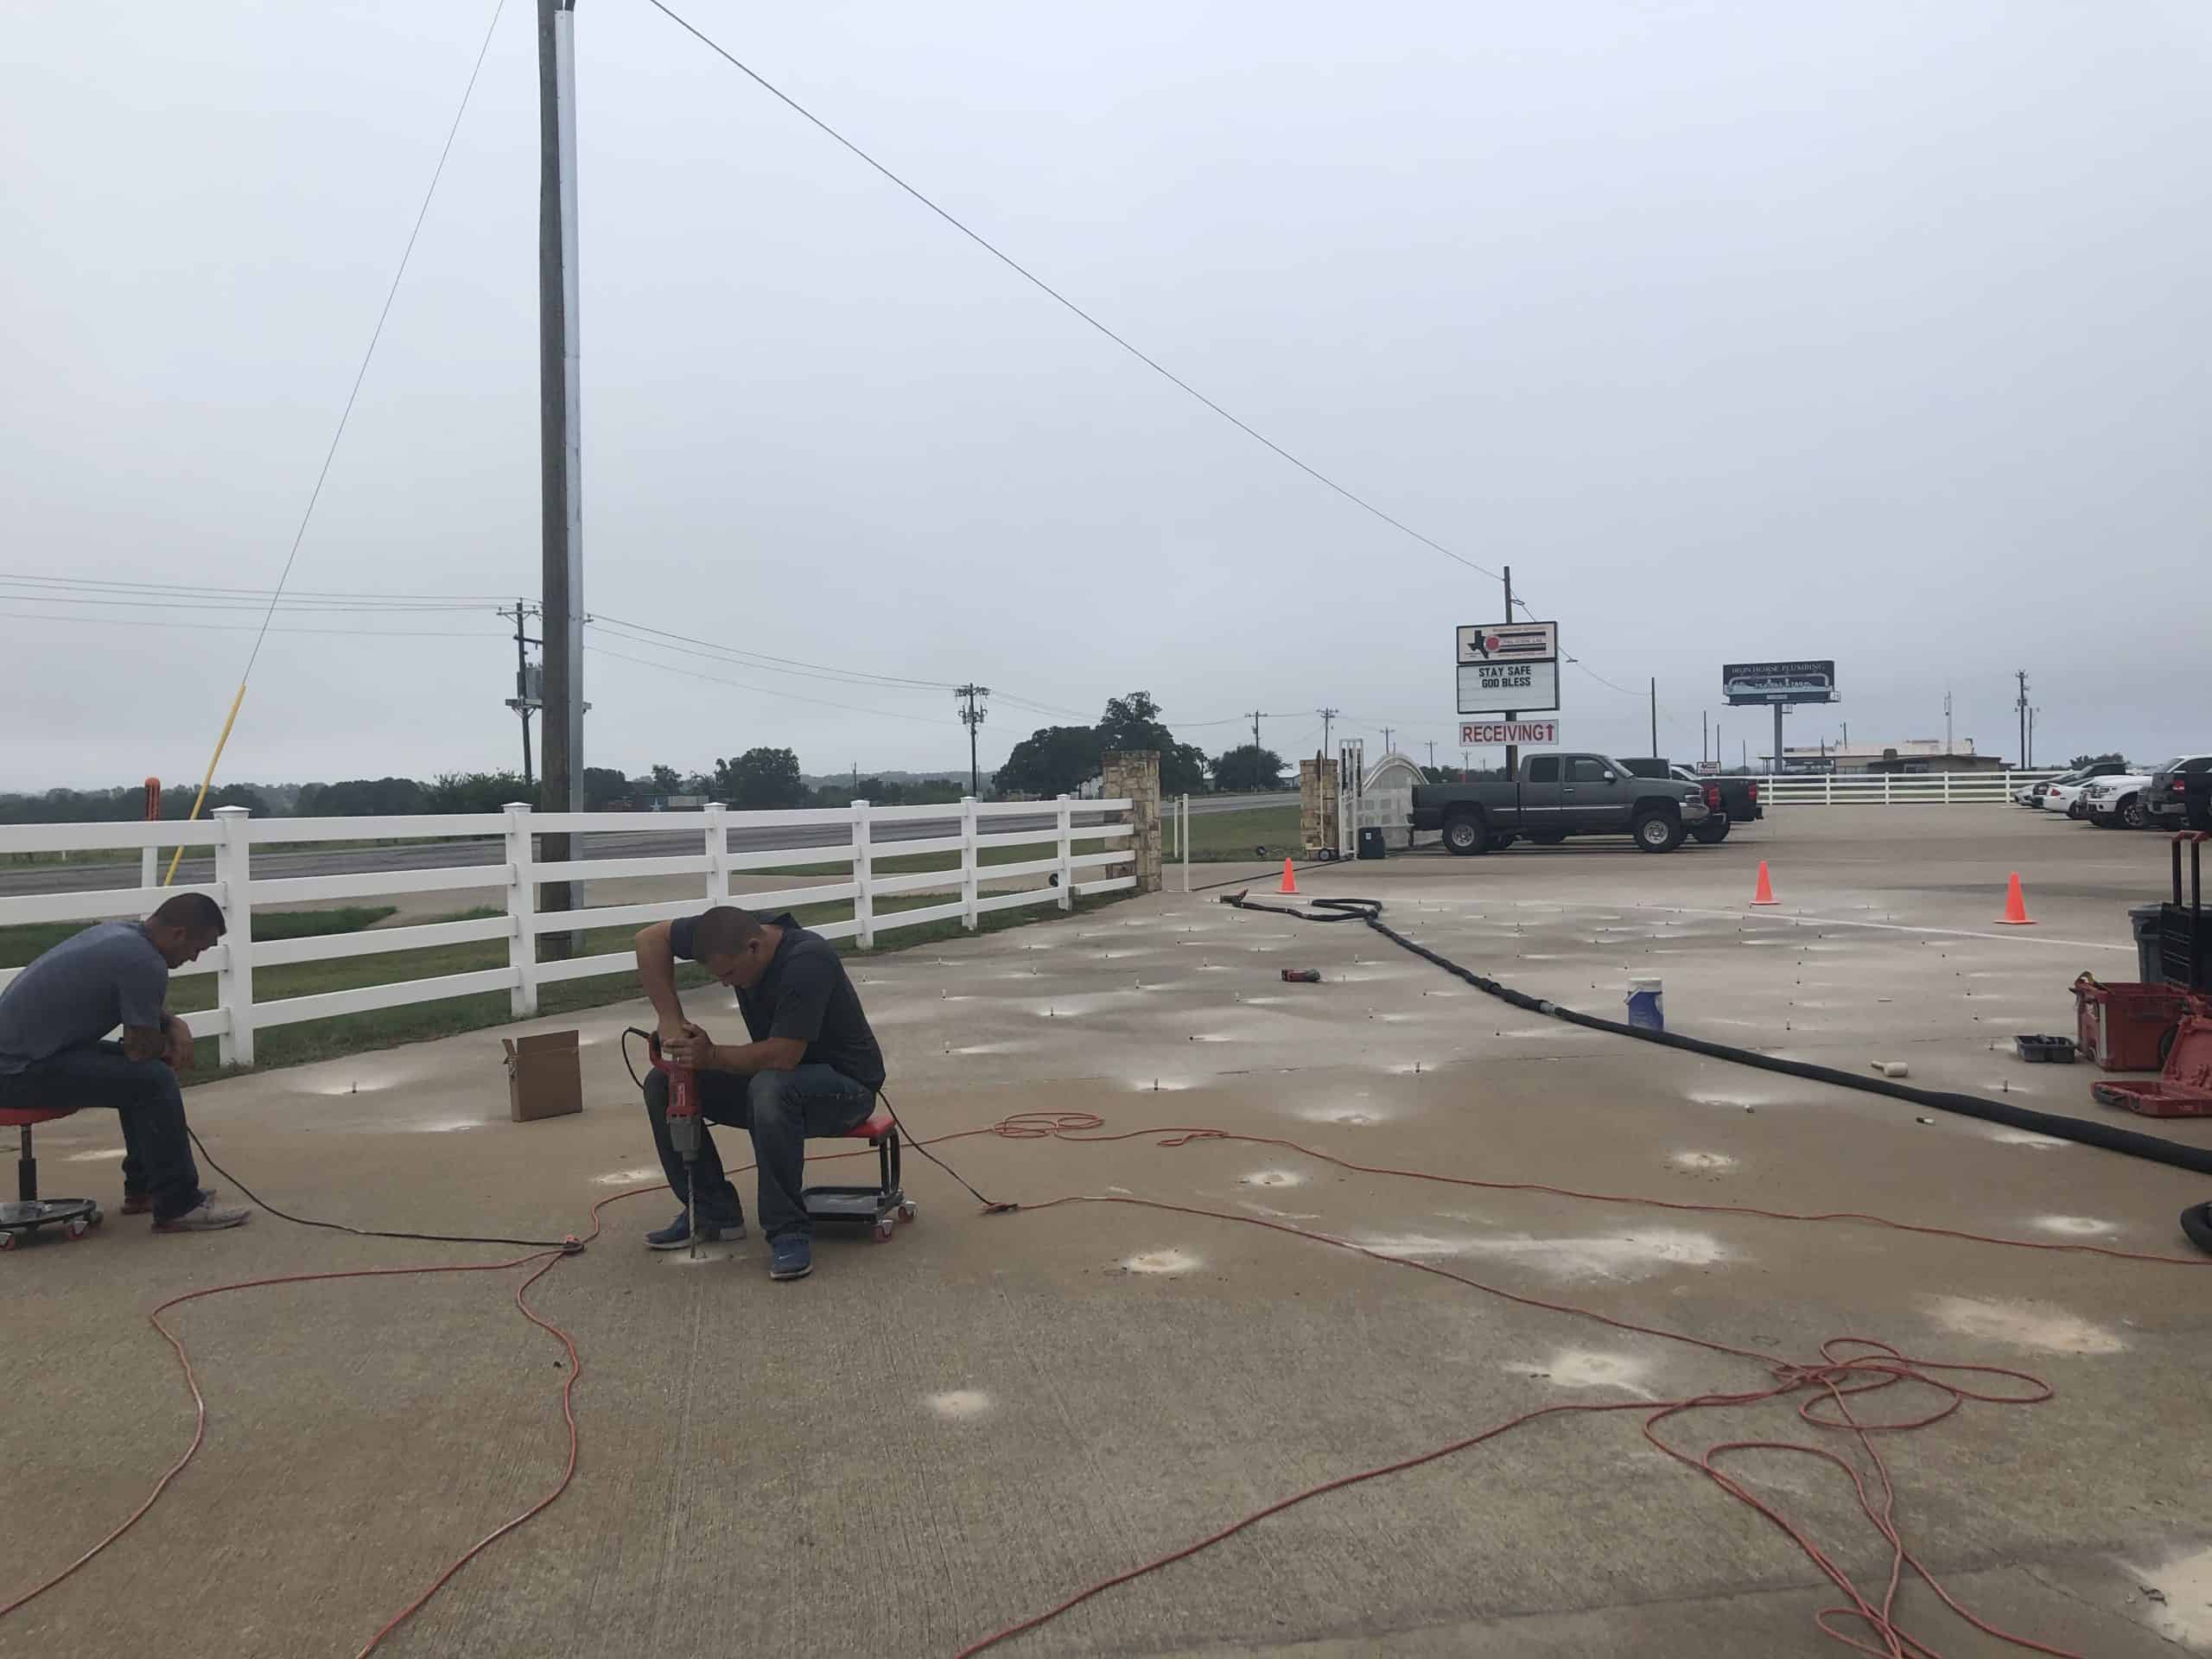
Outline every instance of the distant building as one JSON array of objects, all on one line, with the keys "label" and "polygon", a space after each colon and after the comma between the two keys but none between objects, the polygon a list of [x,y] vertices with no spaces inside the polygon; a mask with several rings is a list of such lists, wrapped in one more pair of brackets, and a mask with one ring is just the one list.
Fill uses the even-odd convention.
[{"label": "distant building", "polygon": [[1948,747],[1942,739],[1923,738],[1883,745],[1785,746],[1782,771],[1839,774],[1922,774],[2001,772],[2008,764],[2000,757],[1978,754],[1970,738]]}]

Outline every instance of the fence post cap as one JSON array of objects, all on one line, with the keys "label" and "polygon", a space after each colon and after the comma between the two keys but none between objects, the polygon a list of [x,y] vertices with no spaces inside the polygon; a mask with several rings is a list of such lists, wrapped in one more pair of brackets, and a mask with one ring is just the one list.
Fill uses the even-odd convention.
[{"label": "fence post cap", "polygon": [[219,817],[244,817],[251,816],[251,810],[247,807],[237,805],[231,805],[213,808],[211,815]]}]

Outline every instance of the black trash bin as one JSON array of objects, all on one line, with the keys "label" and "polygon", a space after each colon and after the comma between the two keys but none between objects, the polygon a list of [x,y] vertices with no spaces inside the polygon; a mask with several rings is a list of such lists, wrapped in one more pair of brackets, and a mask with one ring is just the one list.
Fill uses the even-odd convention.
[{"label": "black trash bin", "polygon": [[2155,904],[2131,907],[2129,914],[2133,935],[2139,956],[2138,982],[2157,984],[2164,978],[2161,957],[2161,923],[2164,906]]},{"label": "black trash bin", "polygon": [[1357,831],[1357,857],[1360,860],[1380,860],[1385,857],[1384,831],[1379,827],[1363,827]]}]

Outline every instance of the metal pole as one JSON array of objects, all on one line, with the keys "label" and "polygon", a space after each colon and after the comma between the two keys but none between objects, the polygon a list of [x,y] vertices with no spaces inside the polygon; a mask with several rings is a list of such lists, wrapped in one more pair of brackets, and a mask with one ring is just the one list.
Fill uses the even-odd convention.
[{"label": "metal pole", "polygon": [[[538,0],[540,130],[539,276],[543,702],[546,717],[541,807],[554,813],[582,810],[582,594],[576,194],[573,25],[575,0]],[[543,911],[571,908],[569,883],[546,883],[538,905]],[[570,836],[553,834],[545,838],[543,857],[550,862],[571,858]],[[565,950],[568,938],[555,935],[555,953]]]},{"label": "metal pole", "polygon": [[1656,677],[1652,677],[1649,681],[1650,715],[1650,744],[1649,753],[1656,758],[1658,753],[1656,731]]},{"label": "metal pole", "polygon": [[[1513,620],[1513,601],[1510,563],[1503,567],[1502,574],[1503,584],[1506,622],[1510,626]],[[1518,746],[1509,742],[1505,747],[1505,778],[1510,780],[1516,779],[1519,755]],[[1506,718],[1510,721],[1517,719],[1517,711],[1508,711]]]},{"label": "metal pole", "polygon": [[1774,746],[1769,775],[1777,775],[1783,770],[1783,721],[1784,705],[1778,702],[1773,705],[1774,724]]},{"label": "metal pole", "polygon": [[526,787],[533,783],[533,769],[525,645],[530,643],[524,630],[525,602],[518,598],[514,613],[516,627],[515,637],[518,656],[518,669],[516,686],[516,704],[522,730],[523,779]]},{"label": "metal pole", "polygon": [[1713,750],[1709,711],[1701,711],[1701,742],[1700,759],[1701,764],[1713,760],[1715,757]]}]

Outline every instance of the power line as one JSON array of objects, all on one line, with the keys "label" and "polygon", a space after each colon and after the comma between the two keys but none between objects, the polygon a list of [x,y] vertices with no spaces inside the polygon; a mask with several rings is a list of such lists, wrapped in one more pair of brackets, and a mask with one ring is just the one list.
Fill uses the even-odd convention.
[{"label": "power line", "polygon": [[1176,374],[1011,256],[748,66],[660,0],[648,0],[660,12],[784,105],[1044,294],[1150,369],[1249,436],[1331,491],[1407,536],[1463,566],[1495,580],[1498,575],[1416,530],[1289,451]]},{"label": "power line", "polygon": [[[207,584],[144,581],[118,578],[71,578],[18,572],[0,572],[0,582],[39,588],[122,594],[145,593],[202,598],[219,598],[257,605],[276,594],[276,590]],[[344,592],[290,588],[279,596],[286,601],[310,600],[361,602],[366,604],[489,604],[505,602],[503,594],[476,594]]]},{"label": "power line", "polygon": [[638,664],[687,677],[719,683],[766,695],[886,718],[900,719],[937,727],[942,724],[937,720],[887,710],[851,705],[730,679],[655,659],[633,657],[598,645],[589,645],[586,648],[597,655]]},{"label": "power line", "polygon": [[[97,616],[64,616],[0,610],[0,616],[39,621],[42,624],[72,623],[105,627],[121,626],[226,632],[257,632],[255,624],[175,622]],[[272,627],[269,632],[282,634],[323,635],[351,639],[419,638],[470,639],[505,638],[499,634],[449,631],[394,630],[306,627]]]},{"label": "power line", "polygon": [[596,611],[588,620],[600,624],[613,624],[626,629],[695,646],[730,658],[754,659],[759,665],[810,670],[821,673],[842,675],[869,683],[938,691],[951,690],[954,683],[880,674],[790,658],[685,635]]}]

